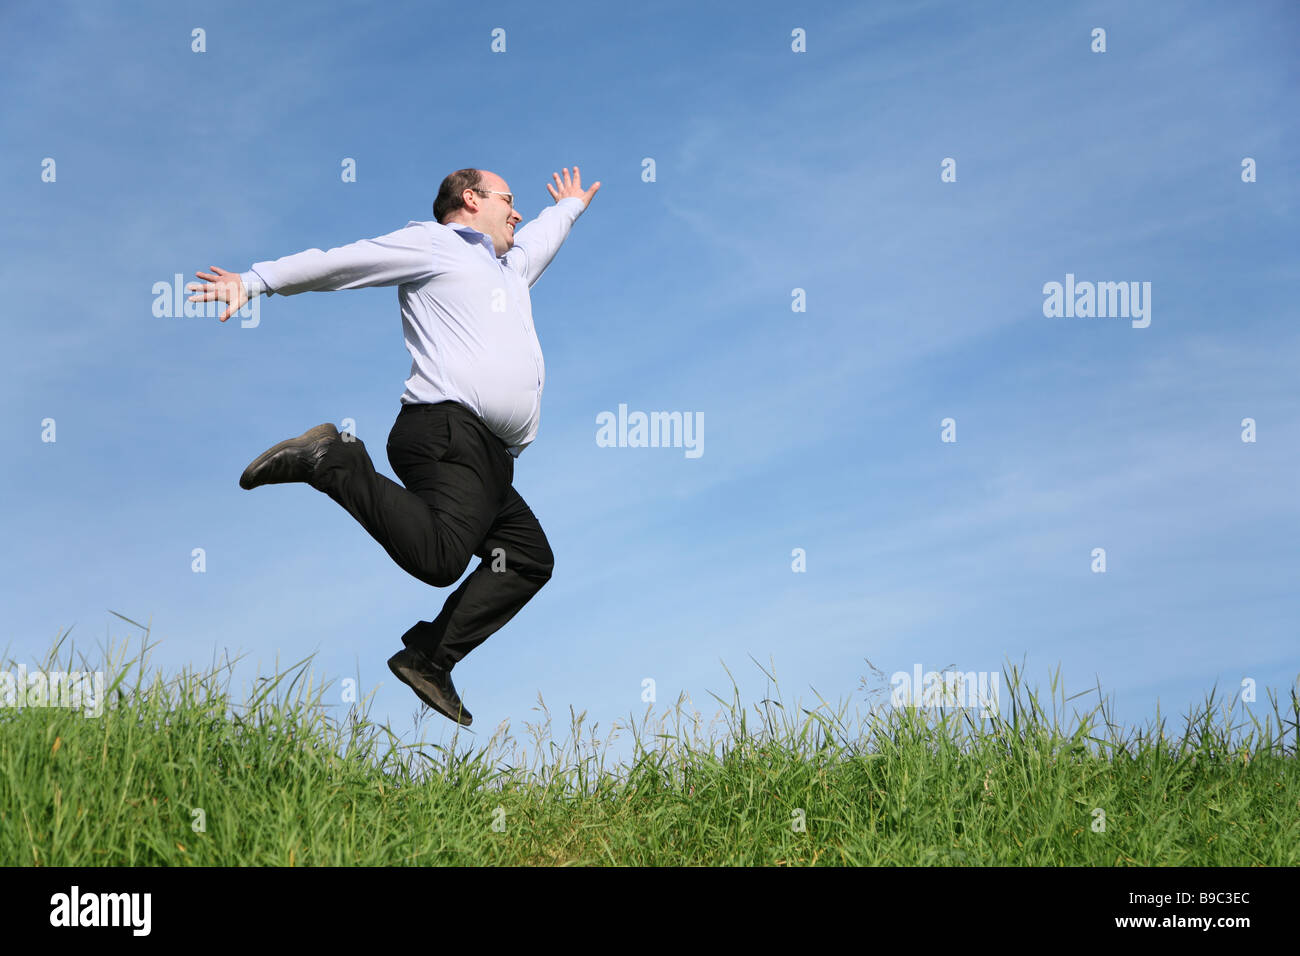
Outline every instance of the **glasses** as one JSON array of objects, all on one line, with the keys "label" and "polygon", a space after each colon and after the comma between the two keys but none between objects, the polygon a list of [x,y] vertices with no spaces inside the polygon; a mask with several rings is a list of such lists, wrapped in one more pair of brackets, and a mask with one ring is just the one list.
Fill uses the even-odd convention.
[{"label": "glasses", "polygon": [[504,196],[513,211],[514,206],[512,193],[493,190],[481,189],[475,189],[473,191],[484,194],[498,194]]}]

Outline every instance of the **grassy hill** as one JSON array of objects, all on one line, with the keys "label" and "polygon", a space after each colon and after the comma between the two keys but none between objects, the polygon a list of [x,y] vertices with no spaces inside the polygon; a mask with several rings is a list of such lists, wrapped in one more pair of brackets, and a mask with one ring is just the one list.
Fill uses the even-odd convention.
[{"label": "grassy hill", "polygon": [[[402,744],[390,728],[371,722],[362,703],[335,720],[306,661],[260,680],[252,698],[236,703],[229,694],[229,667],[169,677],[149,670],[148,630],[139,652],[104,650],[105,708],[95,719],[66,708],[0,706],[0,864],[7,865],[770,865],[1295,865],[1300,863],[1300,773],[1296,762],[1300,709],[1296,690],[1249,707],[1210,698],[1170,736],[1162,724],[1126,730],[1110,723],[1103,702],[1064,725],[1058,675],[1045,702],[1010,669],[1000,713],[981,720],[975,712],[875,708],[853,729],[826,705],[809,713],[771,702],[751,715],[733,698],[721,739],[683,733],[682,710],[623,728],[636,737],[636,757],[611,768],[582,736],[584,715],[572,716],[568,741],[535,739],[530,766],[527,748],[501,731],[480,749]],[[45,669],[74,670],[54,647]]]}]

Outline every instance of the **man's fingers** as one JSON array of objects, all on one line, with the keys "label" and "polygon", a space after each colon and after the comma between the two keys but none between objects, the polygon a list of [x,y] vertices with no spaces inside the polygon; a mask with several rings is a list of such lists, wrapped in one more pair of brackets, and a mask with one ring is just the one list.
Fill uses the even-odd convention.
[{"label": "man's fingers", "polygon": [[224,282],[202,284],[196,283],[187,284],[185,291],[195,293],[189,300],[190,302],[219,300],[234,303],[243,298],[243,289],[241,284],[237,286],[228,280]]},{"label": "man's fingers", "polygon": [[195,276],[206,281],[202,283],[192,282],[186,285],[186,291],[193,293],[189,298],[188,302],[210,302],[215,300],[227,303],[228,307],[218,319],[224,323],[243,306],[247,300],[241,278],[237,273],[212,265],[209,272],[196,271]]},{"label": "man's fingers", "polygon": [[581,183],[580,169],[576,164],[572,169],[572,175],[568,166],[563,168],[563,179],[560,173],[553,171],[552,176],[556,186],[547,183],[546,187],[551,196],[557,201],[572,196],[578,196],[588,202],[599,188],[601,182],[597,181],[589,190],[584,192]]}]

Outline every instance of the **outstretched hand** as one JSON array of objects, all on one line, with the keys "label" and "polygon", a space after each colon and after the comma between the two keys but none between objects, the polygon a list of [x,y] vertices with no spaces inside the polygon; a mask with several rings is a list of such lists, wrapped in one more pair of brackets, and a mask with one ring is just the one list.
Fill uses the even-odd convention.
[{"label": "outstretched hand", "polygon": [[206,284],[191,283],[186,286],[186,290],[195,293],[188,301],[192,302],[217,300],[230,304],[224,314],[220,316],[220,321],[224,322],[247,302],[247,294],[240,274],[232,272],[213,266],[211,273],[195,272],[198,278],[207,280]]},{"label": "outstretched hand", "polygon": [[577,197],[584,201],[584,210],[600,187],[600,181],[595,182],[588,191],[582,190],[579,169],[575,164],[571,179],[567,166],[564,170],[563,181],[558,173],[553,173],[555,184],[554,188],[549,182],[546,187],[553,199],[557,202],[564,198]]}]

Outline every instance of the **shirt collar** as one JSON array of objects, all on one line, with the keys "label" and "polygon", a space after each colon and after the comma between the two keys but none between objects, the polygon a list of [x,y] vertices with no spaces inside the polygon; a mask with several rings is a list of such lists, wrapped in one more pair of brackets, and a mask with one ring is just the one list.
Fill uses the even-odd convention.
[{"label": "shirt collar", "polygon": [[490,237],[483,233],[464,223],[458,221],[454,221],[446,224],[458,232],[468,241],[473,242],[487,246],[490,252],[495,256],[495,247]]}]

